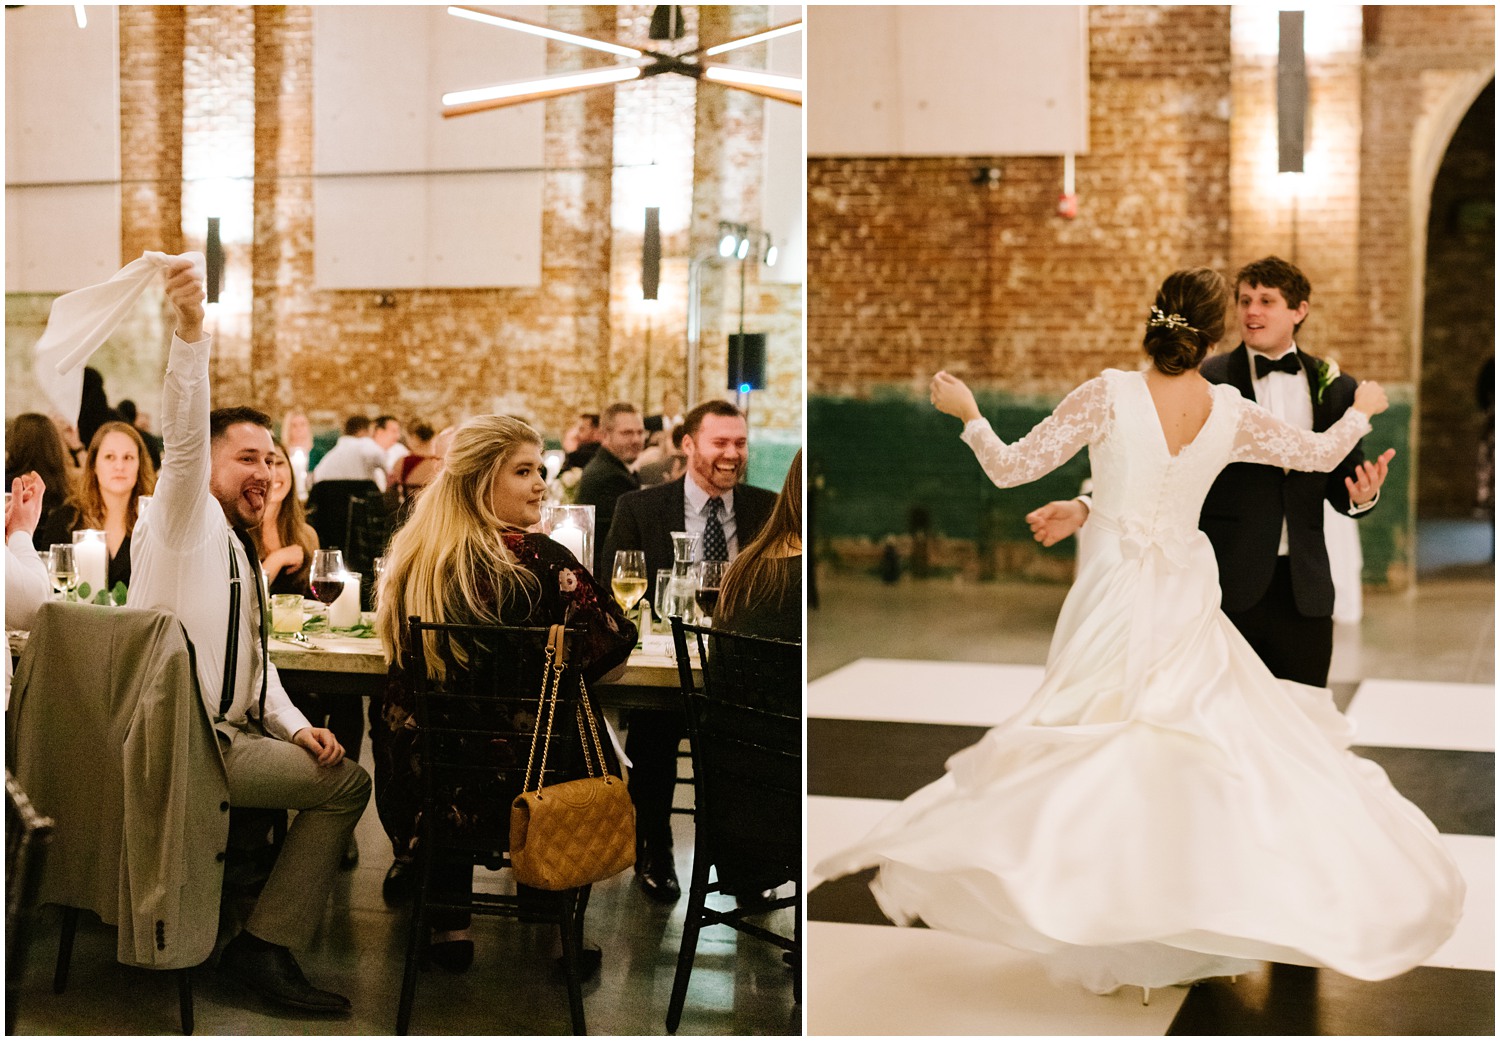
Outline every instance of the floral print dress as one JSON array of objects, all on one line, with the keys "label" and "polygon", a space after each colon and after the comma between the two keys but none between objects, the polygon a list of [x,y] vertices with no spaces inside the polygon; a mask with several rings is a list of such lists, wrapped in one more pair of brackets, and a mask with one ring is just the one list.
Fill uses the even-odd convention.
[{"label": "floral print dress", "polygon": [[[512,597],[501,608],[503,623],[512,626],[570,625],[579,635],[569,640],[570,664],[579,669],[587,687],[625,662],[635,645],[638,633],[611,596],[566,549],[543,534],[506,533],[505,544],[520,566],[538,578],[541,592]],[[390,666],[383,704],[372,705],[371,716],[377,810],[398,857],[412,851],[420,824],[422,801],[422,770],[419,735],[416,724],[411,655],[407,652]],[[531,742],[527,740],[488,742],[474,751],[478,762],[495,765],[495,773],[480,773],[461,786],[438,793],[438,805],[445,806],[445,832],[465,844],[486,842],[495,850],[505,850],[515,784],[504,776],[525,765]],[[582,777],[582,761],[577,732],[569,727],[554,727],[551,752],[577,764]],[[612,770],[619,772],[601,722],[601,733]],[[517,692],[535,699],[536,691]]]}]

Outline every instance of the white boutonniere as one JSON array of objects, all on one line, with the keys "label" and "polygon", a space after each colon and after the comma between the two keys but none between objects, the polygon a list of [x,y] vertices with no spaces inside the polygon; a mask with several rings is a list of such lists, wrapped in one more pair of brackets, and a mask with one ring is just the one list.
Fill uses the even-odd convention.
[{"label": "white boutonniere", "polygon": [[1322,405],[1325,392],[1342,374],[1336,361],[1325,360],[1320,362],[1317,377],[1317,387],[1315,399],[1316,404]]}]

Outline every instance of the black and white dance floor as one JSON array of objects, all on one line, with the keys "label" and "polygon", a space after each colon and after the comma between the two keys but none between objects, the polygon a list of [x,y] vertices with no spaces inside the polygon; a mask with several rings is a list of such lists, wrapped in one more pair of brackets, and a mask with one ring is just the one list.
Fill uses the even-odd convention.
[{"label": "black and white dance floor", "polygon": [[[1051,982],[1034,959],[1023,953],[922,928],[895,928],[887,923],[867,889],[868,874],[823,883],[809,878],[807,946],[807,1026],[810,1034],[1178,1035],[1494,1035],[1494,693],[1494,685],[1368,679],[1334,687],[1337,702],[1358,723],[1357,752],[1381,764],[1397,788],[1433,819],[1469,882],[1464,917],[1456,934],[1423,966],[1393,980],[1369,984],[1323,970],[1271,965],[1241,978],[1153,992],[1148,1006],[1134,987],[1104,998]],[[808,689],[808,864],[862,836],[892,804],[942,774],[944,760],[1015,711],[1042,680],[1040,666],[862,658],[814,681]]]}]

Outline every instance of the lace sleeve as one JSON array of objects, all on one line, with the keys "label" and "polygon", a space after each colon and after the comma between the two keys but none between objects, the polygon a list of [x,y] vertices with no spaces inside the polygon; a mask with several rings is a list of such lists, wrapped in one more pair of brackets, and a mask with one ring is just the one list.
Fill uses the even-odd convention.
[{"label": "lace sleeve", "polygon": [[1090,442],[1101,437],[1107,424],[1109,407],[1107,383],[1103,377],[1096,377],[1072,391],[1050,415],[1019,440],[1008,446],[995,434],[987,420],[977,419],[966,425],[961,438],[974,452],[985,472],[999,488],[1013,487],[1035,480],[1060,466]]},{"label": "lace sleeve", "polygon": [[1323,433],[1298,429],[1288,425],[1254,402],[1242,398],[1232,461],[1259,463],[1312,472],[1326,472],[1334,470],[1371,428],[1368,417],[1352,408]]}]

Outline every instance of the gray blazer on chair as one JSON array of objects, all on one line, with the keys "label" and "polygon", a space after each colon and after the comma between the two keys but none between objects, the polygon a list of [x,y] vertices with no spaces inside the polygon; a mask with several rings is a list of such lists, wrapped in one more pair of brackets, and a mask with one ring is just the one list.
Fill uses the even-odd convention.
[{"label": "gray blazer on chair", "polygon": [[41,608],[15,676],[7,720],[7,754],[12,771],[39,811],[56,819],[39,900],[92,910],[118,929],[117,953],[119,961],[158,970],[197,966],[209,956],[215,943],[228,825],[228,783],[217,739],[197,689],[192,647],[175,615],[160,611],[49,602]]}]

